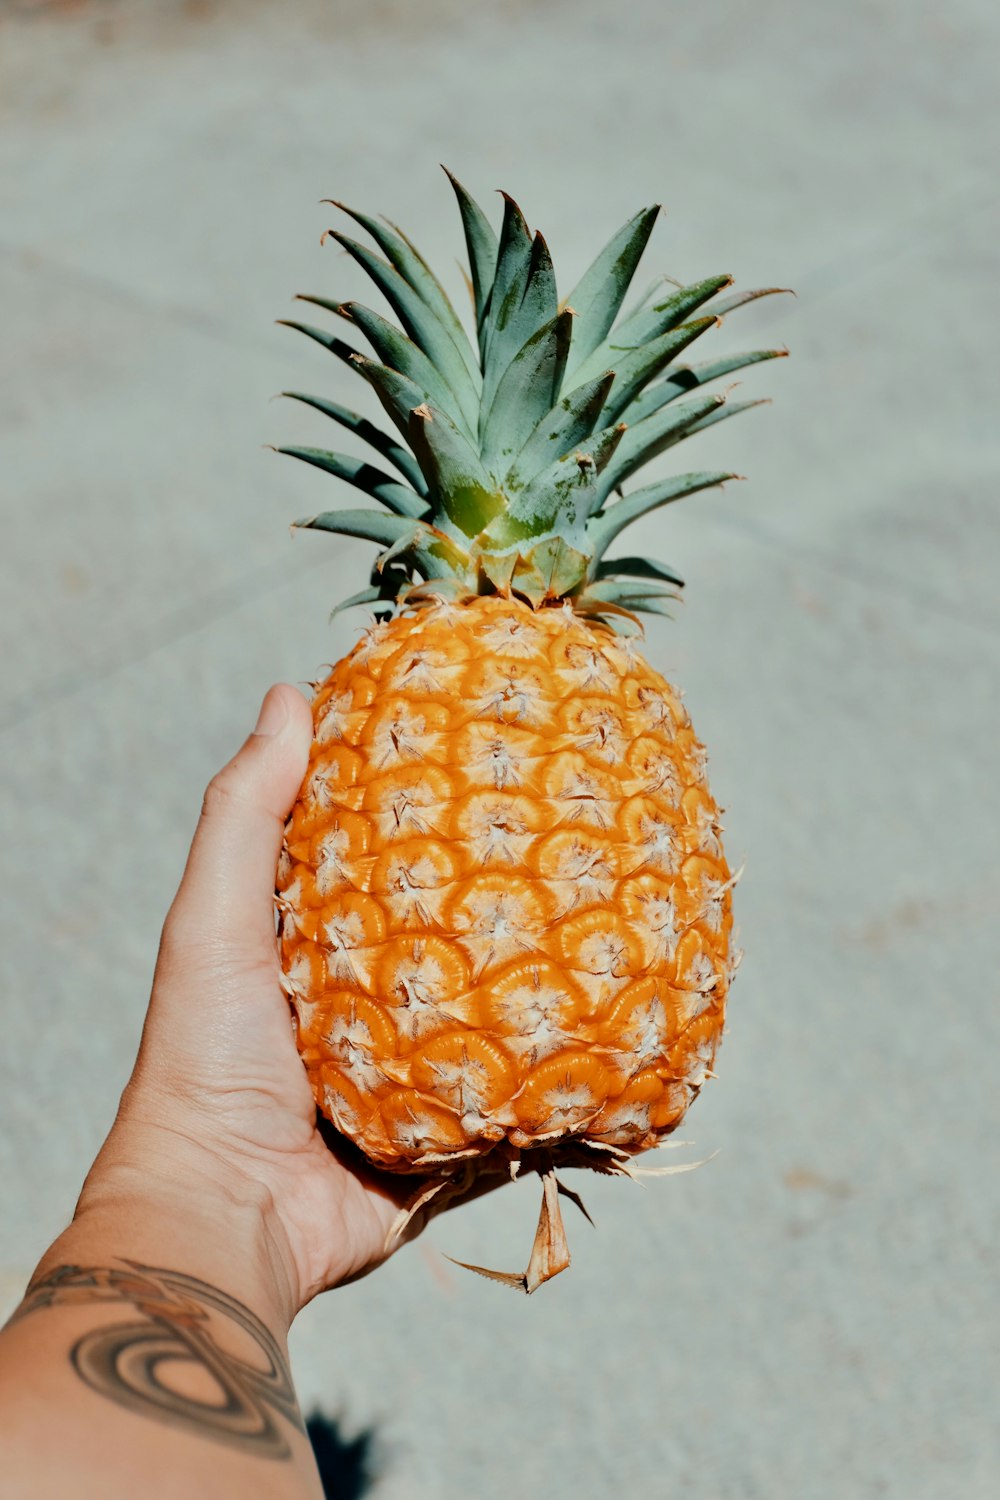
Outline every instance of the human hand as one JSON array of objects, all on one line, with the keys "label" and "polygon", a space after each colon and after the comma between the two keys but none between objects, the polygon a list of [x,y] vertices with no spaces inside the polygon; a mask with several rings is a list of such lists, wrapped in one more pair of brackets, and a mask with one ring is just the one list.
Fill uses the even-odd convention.
[{"label": "human hand", "polygon": [[[279,684],[264,699],[258,725],[243,747],[210,784],[181,884],[165,924],[139,1056],[112,1130],[88,1178],[78,1213],[161,1178],[223,1204],[234,1198],[256,1206],[288,1278],[293,1313],[321,1290],[364,1273],[385,1258],[385,1239],[399,1209],[419,1186],[414,1179],[377,1171],[347,1142],[318,1122],[315,1102],[294,1043],[289,1007],[279,981],[272,899],[283,826],[305,773],[312,730],[309,707],[297,689]],[[422,1221],[418,1215],[408,1229],[410,1238]]]}]

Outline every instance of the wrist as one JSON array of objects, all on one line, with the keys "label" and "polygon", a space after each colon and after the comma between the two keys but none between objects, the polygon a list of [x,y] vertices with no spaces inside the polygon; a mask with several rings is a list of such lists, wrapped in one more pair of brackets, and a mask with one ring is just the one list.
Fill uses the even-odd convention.
[{"label": "wrist", "polygon": [[138,1139],[121,1139],[116,1128],[88,1175],[71,1223],[47,1251],[39,1267],[40,1274],[60,1263],[99,1264],[114,1260],[133,1260],[198,1276],[238,1298],[257,1313],[283,1339],[301,1303],[292,1255],[267,1188],[248,1174],[233,1170],[200,1149],[179,1150],[176,1142],[159,1139],[157,1131]]}]

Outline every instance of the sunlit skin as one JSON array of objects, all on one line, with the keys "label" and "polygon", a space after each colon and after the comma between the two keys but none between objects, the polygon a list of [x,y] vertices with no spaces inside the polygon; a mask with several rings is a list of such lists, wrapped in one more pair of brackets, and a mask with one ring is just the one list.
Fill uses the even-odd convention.
[{"label": "sunlit skin", "polygon": [[279,877],[282,955],[303,1059],[320,1109],[378,1165],[397,1171],[457,1170],[473,1159],[497,1163],[593,1140],[634,1153],[655,1145],[675,1128],[710,1070],[721,1033],[731,968],[731,877],[720,847],[718,812],[704,777],[705,756],[679,698],[634,645],[574,617],[567,607],[533,609],[515,600],[484,596],[458,604],[435,601],[371,628],[318,688],[313,705],[315,737],[302,794],[288,825]]}]

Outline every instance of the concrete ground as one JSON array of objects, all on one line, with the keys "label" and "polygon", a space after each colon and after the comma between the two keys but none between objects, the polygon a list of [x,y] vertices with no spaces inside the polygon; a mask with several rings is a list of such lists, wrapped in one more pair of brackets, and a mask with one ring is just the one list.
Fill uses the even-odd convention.
[{"label": "concrete ground", "polygon": [[528,1301],[457,1270],[441,1257],[523,1265],[537,1207],[535,1188],[512,1189],[447,1218],[375,1277],[309,1307],[292,1334],[302,1399],[376,1447],[375,1500],[579,1500],[655,1494],[698,1500],[981,1500],[1000,1492],[995,1342],[998,742],[999,633],[996,384],[996,68],[1000,12],[984,0],[844,0],[839,4],[567,0],[422,0],[34,4],[0,3],[0,180],[3,824],[2,1297],[12,1305],[35,1258],[64,1221],[127,1074],[139,1034],[159,925],[177,879],[204,782],[240,741],[270,681],[304,678],[348,647],[361,618],[325,615],[368,567],[368,549],[288,532],[287,521],[336,497],[335,483],[262,451],[265,441],[326,441],[324,422],[268,398],[290,385],[358,399],[347,372],[274,322],[295,292],[356,293],[362,282],[333,247],[319,248],[327,195],[391,215],[447,270],[462,247],[442,160],[482,197],[508,187],[548,235],[566,288],[620,221],[654,198],[668,207],[646,263],[681,278],[732,270],[741,286],[779,283],[799,292],[737,313],[716,347],[787,341],[795,358],[746,373],[745,391],[776,403],[693,443],[681,466],[732,465],[750,480],[658,515],[637,538],[677,564],[690,586],[681,617],[649,629],[650,657],[685,688],[727,813],[731,856],[747,865],[737,907],[745,955],[719,1071],[685,1132],[711,1166],[652,1186],[580,1181],[598,1228],[571,1222],[574,1268]]}]

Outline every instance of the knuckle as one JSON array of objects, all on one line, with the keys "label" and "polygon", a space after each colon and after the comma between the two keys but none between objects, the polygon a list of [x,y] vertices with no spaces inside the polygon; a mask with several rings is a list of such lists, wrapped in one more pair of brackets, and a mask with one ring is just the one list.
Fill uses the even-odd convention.
[{"label": "knuckle", "polygon": [[181,902],[172,907],[162,930],[157,963],[157,978],[160,985],[211,984],[218,996],[231,989],[238,993],[246,982],[276,970],[276,948],[274,939],[243,928],[233,929],[212,919],[212,914],[199,906]]},{"label": "knuckle", "polygon": [[212,778],[205,790],[202,803],[202,818],[211,819],[224,815],[235,806],[240,804],[243,800],[239,778],[231,766],[226,766]]}]

